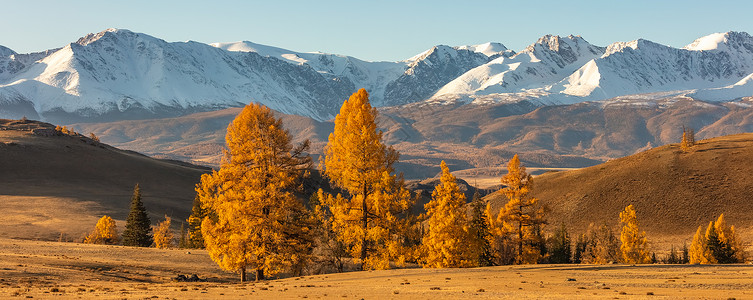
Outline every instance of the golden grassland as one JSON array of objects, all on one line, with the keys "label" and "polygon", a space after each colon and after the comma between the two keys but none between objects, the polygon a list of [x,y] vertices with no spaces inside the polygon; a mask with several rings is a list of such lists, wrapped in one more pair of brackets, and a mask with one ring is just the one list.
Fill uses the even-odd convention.
[{"label": "golden grassland", "polygon": [[[250,298],[273,299],[384,299],[408,298],[417,299],[454,299],[465,298],[488,299],[510,298],[565,299],[581,298],[646,299],[710,298],[721,299],[734,298],[739,299],[753,298],[753,265],[528,265],[459,269],[421,269],[417,268],[343,273],[283,278],[260,282],[238,283],[236,274],[221,271],[203,250],[141,248],[7,239],[0,239],[0,298],[113,299],[227,299]],[[180,274],[187,275],[196,274],[207,282],[176,282],[171,279]]]}]

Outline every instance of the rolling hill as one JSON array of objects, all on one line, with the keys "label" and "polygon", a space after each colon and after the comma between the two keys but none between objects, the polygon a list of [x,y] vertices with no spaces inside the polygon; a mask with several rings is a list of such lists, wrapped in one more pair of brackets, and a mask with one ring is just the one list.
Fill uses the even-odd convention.
[{"label": "rolling hill", "polygon": [[128,212],[133,188],[137,182],[141,185],[142,199],[154,224],[166,215],[178,221],[188,218],[195,194],[192,188],[208,169],[180,162],[154,159],[134,152],[121,150],[79,135],[66,135],[55,130],[52,124],[33,121],[5,120],[0,119],[0,200],[3,212],[0,216],[0,236],[5,237],[56,240],[63,234],[64,240],[77,239],[92,229],[98,218],[107,213],[116,219],[121,232]]},{"label": "rolling hill", "polygon": [[[687,154],[681,151],[678,144],[667,145],[591,167],[571,171],[551,172],[535,177],[533,196],[538,198],[551,209],[550,224],[557,225],[564,222],[570,229],[571,233],[583,233],[590,223],[617,225],[619,212],[631,203],[638,212],[638,219],[652,241],[658,244],[672,243],[679,246],[690,239],[699,225],[705,226],[724,212],[729,224],[736,226],[744,241],[753,241],[753,203],[751,197],[753,187],[753,133],[747,133],[700,140]],[[498,193],[488,197],[496,211],[506,202]]]}]

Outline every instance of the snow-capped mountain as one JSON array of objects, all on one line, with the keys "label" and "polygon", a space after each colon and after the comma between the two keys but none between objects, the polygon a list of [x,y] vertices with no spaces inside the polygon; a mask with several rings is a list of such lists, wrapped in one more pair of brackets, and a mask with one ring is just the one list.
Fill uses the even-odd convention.
[{"label": "snow-capped mountain", "polygon": [[326,77],[337,80],[349,80],[355,87],[367,89],[370,93],[370,97],[374,105],[381,106],[384,95],[385,86],[391,81],[403,74],[407,68],[407,64],[403,62],[368,62],[350,56],[322,53],[303,53],[244,41],[231,43],[211,43],[212,46],[230,51],[245,52],[253,52],[263,56],[277,58],[296,65],[308,65]]},{"label": "snow-capped mountain", "polygon": [[424,100],[440,87],[464,72],[487,61],[492,57],[510,55],[511,51],[499,43],[488,43],[476,45],[452,47],[443,45],[439,45],[411,58],[397,62],[368,62],[350,56],[322,53],[303,53],[244,41],[232,43],[214,43],[210,45],[230,51],[254,52],[264,56],[273,57],[298,65],[308,65],[329,78],[344,80],[348,80],[359,88],[366,88],[370,93],[370,101],[376,106],[386,106],[399,105]]},{"label": "snow-capped mountain", "polygon": [[124,30],[112,29],[88,35],[35,62],[5,81],[0,87],[0,99],[31,102],[37,112],[50,116],[80,116],[94,118],[116,114],[177,115],[187,111],[206,110],[240,105],[253,101],[261,102],[279,111],[325,119],[331,117],[330,106],[356,89],[352,83],[328,79],[307,65],[293,65],[274,58],[264,57],[255,53],[227,51],[201,43],[191,42],[171,43],[146,35]]},{"label": "snow-capped mountain", "polygon": [[405,73],[387,85],[385,93],[385,104],[391,106],[416,102],[427,98],[444,85],[468,71],[489,61],[490,57],[483,53],[465,49],[440,45],[432,48],[408,60],[410,63]]},{"label": "snow-capped mountain", "polygon": [[568,95],[587,97],[598,100],[622,95],[677,90],[690,90],[722,87],[736,83],[753,71],[753,37],[745,33],[729,32],[722,34],[713,34],[699,39],[682,49],[678,49],[641,39],[625,43],[615,43],[607,47],[606,53],[601,57],[591,60],[559,84],[561,92]]},{"label": "snow-capped mountain", "polygon": [[278,111],[325,120],[336,114],[343,100],[358,88],[367,88],[374,106],[398,106],[416,102],[459,99],[473,103],[532,100],[538,105],[601,100],[619,96],[670,91],[705,100],[724,101],[752,95],[753,86],[753,36],[740,32],[718,33],[703,37],[680,49],[644,40],[614,43],[606,47],[592,45],[579,36],[544,36],[518,53],[499,43],[459,46],[437,45],[409,59],[395,62],[371,62],[345,55],[299,52],[247,42],[205,44],[196,42],[169,42],[144,34],[118,29],[109,29],[96,34],[90,34],[61,48],[23,55],[0,45],[0,117],[18,117],[22,115],[59,122],[116,120],[171,116],[243,105],[252,101],[262,103]]},{"label": "snow-capped mountain", "polygon": [[482,95],[512,93],[530,89],[538,89],[559,81],[568,76],[586,62],[603,54],[605,49],[590,44],[578,36],[569,36],[564,38],[557,36],[546,35],[522,51],[510,57],[501,56],[485,64],[479,66],[463,74],[444,86],[436,92],[435,97],[461,94]]}]

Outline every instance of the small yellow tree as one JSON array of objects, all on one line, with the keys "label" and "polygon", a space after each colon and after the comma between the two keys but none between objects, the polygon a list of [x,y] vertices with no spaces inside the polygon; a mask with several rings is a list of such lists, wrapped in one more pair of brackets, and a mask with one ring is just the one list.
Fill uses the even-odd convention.
[{"label": "small yellow tree", "polygon": [[511,235],[501,239],[513,242],[516,254],[515,263],[524,264],[537,263],[542,255],[543,237],[541,233],[542,226],[546,223],[544,208],[539,205],[538,199],[529,197],[533,184],[533,177],[525,171],[525,167],[521,165],[517,153],[508,163],[508,173],[501,178],[501,182],[505,187],[499,191],[508,199],[507,204],[501,209],[496,219],[490,225],[490,229],[496,237]]},{"label": "small yellow tree", "polygon": [[432,194],[432,200],[424,206],[428,216],[429,230],[423,240],[427,255],[424,267],[438,268],[467,267],[473,266],[474,262],[468,244],[471,238],[469,230],[466,212],[463,208],[465,201],[465,196],[458,187],[455,176],[450,173],[446,163],[441,161],[441,175],[440,184],[436,186]]},{"label": "small yellow tree", "polygon": [[298,185],[299,180],[310,166],[310,158],[304,154],[308,147],[308,141],[295,148],[291,145],[289,132],[283,128],[281,119],[275,118],[271,110],[263,105],[251,104],[246,106],[228,127],[226,139],[228,150],[219,171],[203,175],[196,189],[203,208],[209,213],[202,219],[201,230],[205,246],[211,257],[222,269],[240,272],[241,281],[245,281],[247,267],[255,270],[257,280],[290,268],[311,253],[312,243],[310,220],[303,204],[294,196],[293,191]]},{"label": "small yellow tree", "polygon": [[702,226],[699,226],[693,238],[689,252],[689,263],[694,264],[707,264],[716,263],[716,261],[711,254],[709,249],[707,240],[703,230]]},{"label": "small yellow tree", "polygon": [[174,234],[171,228],[171,218],[165,215],[165,221],[162,222],[155,226],[153,230],[154,234],[154,242],[156,247],[161,249],[174,247]]},{"label": "small yellow tree", "polygon": [[393,171],[392,165],[398,160],[399,154],[394,149],[383,144],[382,139],[382,131],[378,130],[376,124],[378,111],[370,105],[367,90],[361,89],[344,102],[335,120],[334,132],[330,134],[326,148],[324,161],[325,173],[333,184],[346,191],[347,195],[328,196],[324,200],[332,214],[333,219],[332,225],[340,240],[348,246],[352,256],[361,258],[361,269],[388,269],[390,258],[401,260],[402,254],[399,238],[400,231],[405,229],[398,215],[409,209],[414,204],[409,191],[404,188],[401,176],[392,175]]},{"label": "small yellow tree", "polygon": [[622,225],[621,235],[620,236],[621,244],[620,249],[623,262],[629,264],[643,264],[651,262],[650,251],[649,252],[645,231],[640,231],[636,213],[633,205],[628,205],[620,215],[620,221]]},{"label": "small yellow tree", "polygon": [[116,224],[112,218],[107,215],[105,215],[99,219],[96,225],[94,230],[85,238],[84,243],[93,244],[117,244],[119,241]]},{"label": "small yellow tree", "polygon": [[691,129],[683,127],[683,132],[681,141],[680,146],[682,151],[685,152],[689,152],[691,148],[691,147],[695,145],[695,140],[694,131]]}]

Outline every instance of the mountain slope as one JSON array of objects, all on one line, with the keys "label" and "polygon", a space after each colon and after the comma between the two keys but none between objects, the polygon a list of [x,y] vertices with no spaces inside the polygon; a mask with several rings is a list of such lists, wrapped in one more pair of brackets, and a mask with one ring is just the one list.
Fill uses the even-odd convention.
[{"label": "mountain slope", "polygon": [[[128,213],[132,191],[135,184],[140,184],[144,202],[153,224],[169,215],[177,222],[188,217],[195,194],[192,190],[200,177],[207,169],[183,163],[153,159],[133,152],[120,150],[81,136],[64,135],[55,131],[53,125],[32,121],[0,120],[0,201],[3,205],[2,237],[57,239],[61,232],[68,238],[78,239],[92,228],[103,214],[111,215],[116,220],[125,220]],[[121,222],[118,229],[123,230]]]}]

